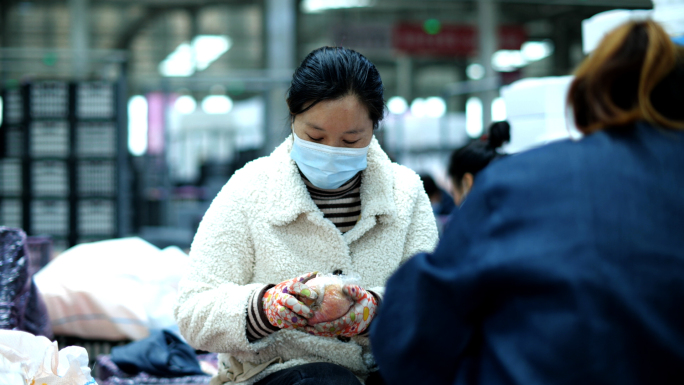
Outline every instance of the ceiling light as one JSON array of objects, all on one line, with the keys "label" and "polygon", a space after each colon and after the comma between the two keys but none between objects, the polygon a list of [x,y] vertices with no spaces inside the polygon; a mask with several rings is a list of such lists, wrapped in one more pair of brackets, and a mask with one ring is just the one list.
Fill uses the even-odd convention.
[{"label": "ceiling light", "polygon": [[187,43],[183,43],[176,48],[172,53],[168,55],[166,59],[159,64],[159,71],[163,76],[172,77],[184,77],[191,76],[195,71],[193,63],[191,46]]},{"label": "ceiling light", "polygon": [[195,63],[197,71],[201,71],[205,69],[222,55],[229,50],[232,45],[232,41],[228,36],[212,35],[200,35],[194,38],[192,46],[195,54]]},{"label": "ceiling light", "polygon": [[527,61],[523,56],[522,52],[517,50],[499,50],[493,54],[491,61],[493,69],[500,72],[511,72],[516,70],[526,65]]},{"label": "ceiling light", "polygon": [[192,96],[184,95],[177,98],[174,104],[174,108],[181,114],[189,114],[195,111],[197,104],[195,100]]},{"label": "ceiling light", "polygon": [[426,114],[425,104],[425,100],[421,98],[415,98],[411,104],[410,108],[411,114],[415,117],[420,118],[425,116]]},{"label": "ceiling light", "polygon": [[301,10],[305,13],[317,13],[325,10],[334,9],[348,8],[369,7],[374,5],[375,0],[303,0],[301,4]]},{"label": "ceiling light", "polygon": [[470,80],[479,80],[485,77],[485,69],[483,65],[476,63],[474,63],[467,66],[466,70],[466,74]]},{"label": "ceiling light", "polygon": [[447,108],[445,101],[439,97],[430,97],[425,100],[424,109],[425,107],[425,113],[427,117],[435,118],[439,118],[445,115]]},{"label": "ceiling light", "polygon": [[476,97],[472,97],[467,100],[466,105],[466,132],[470,138],[477,138],[481,136],[483,131],[483,110],[482,101]]},{"label": "ceiling light", "polygon": [[145,97],[138,95],[130,98],[128,104],[128,115],[129,119],[128,134],[128,144],[129,152],[133,155],[138,156],[142,155],[146,152],[148,143],[147,137],[148,133],[148,104]]},{"label": "ceiling light", "polygon": [[163,76],[172,77],[185,77],[190,76],[197,71],[201,71],[207,68],[222,55],[229,50],[232,45],[232,41],[228,36],[218,35],[199,35],[193,39],[192,44],[186,42],[182,43],[159,64],[159,71]]},{"label": "ceiling light", "polygon": [[549,40],[545,40],[543,41],[531,41],[523,43],[521,48],[521,52],[524,59],[529,62],[533,61],[537,61],[545,58],[549,56],[553,53],[554,49],[553,43]]},{"label": "ceiling light", "polygon": [[407,102],[402,96],[396,96],[389,99],[387,105],[390,112],[394,114],[399,115],[404,114],[408,110],[408,106]]},{"label": "ceiling light", "polygon": [[224,114],[229,113],[233,106],[232,100],[228,97],[224,95],[209,95],[202,100],[201,106],[203,111],[208,114]]}]

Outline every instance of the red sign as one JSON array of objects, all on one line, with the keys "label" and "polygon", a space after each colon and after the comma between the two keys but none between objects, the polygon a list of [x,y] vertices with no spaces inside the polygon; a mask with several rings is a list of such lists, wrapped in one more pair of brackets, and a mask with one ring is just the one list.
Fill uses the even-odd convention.
[{"label": "red sign", "polygon": [[[442,27],[439,33],[433,35],[427,34],[421,24],[399,24],[394,27],[393,34],[393,47],[399,51],[410,54],[417,55],[442,56],[473,56],[477,54],[478,46],[478,32],[476,26],[462,25],[447,25]],[[500,49],[519,50],[527,38],[526,30],[521,26],[500,26],[499,31],[499,37]]]}]

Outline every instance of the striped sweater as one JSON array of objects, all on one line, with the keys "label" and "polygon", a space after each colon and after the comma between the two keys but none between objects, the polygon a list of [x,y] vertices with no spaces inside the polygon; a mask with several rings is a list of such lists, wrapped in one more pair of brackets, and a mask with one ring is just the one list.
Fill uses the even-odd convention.
[{"label": "striped sweater", "polygon": [[333,222],[340,232],[345,233],[353,228],[357,222],[361,214],[361,201],[360,197],[361,177],[361,171],[351,179],[337,189],[321,189],[313,185],[307,178],[302,175],[303,180],[312,199],[317,206],[323,213],[325,218]]}]

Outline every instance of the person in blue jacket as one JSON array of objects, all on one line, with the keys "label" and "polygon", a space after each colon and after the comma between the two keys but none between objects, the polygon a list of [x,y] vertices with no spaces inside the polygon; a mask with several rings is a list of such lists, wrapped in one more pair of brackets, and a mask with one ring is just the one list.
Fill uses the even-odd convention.
[{"label": "person in blue jacket", "polygon": [[434,254],[418,254],[404,264],[389,280],[382,305],[371,327],[371,343],[382,377],[390,384],[684,384],[684,47],[675,46],[660,26],[651,21],[629,22],[610,33],[578,69],[567,98],[577,126],[587,135],[581,140],[560,142],[497,161],[481,173],[466,202],[453,215],[452,221]]},{"label": "person in blue jacket", "polygon": [[456,205],[461,205],[470,191],[471,191],[475,181],[475,177],[492,162],[507,155],[498,151],[502,145],[510,140],[510,124],[506,121],[499,121],[491,124],[487,135],[456,150],[451,154],[449,162],[448,172],[452,188],[451,192]]}]

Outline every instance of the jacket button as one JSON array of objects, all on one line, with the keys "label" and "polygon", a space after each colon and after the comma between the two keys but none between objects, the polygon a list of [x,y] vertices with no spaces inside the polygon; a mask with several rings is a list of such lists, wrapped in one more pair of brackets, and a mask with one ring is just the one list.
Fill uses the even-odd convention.
[{"label": "jacket button", "polygon": [[332,274],[335,275],[342,275],[343,273],[343,271],[339,269],[337,269],[333,271]]}]

